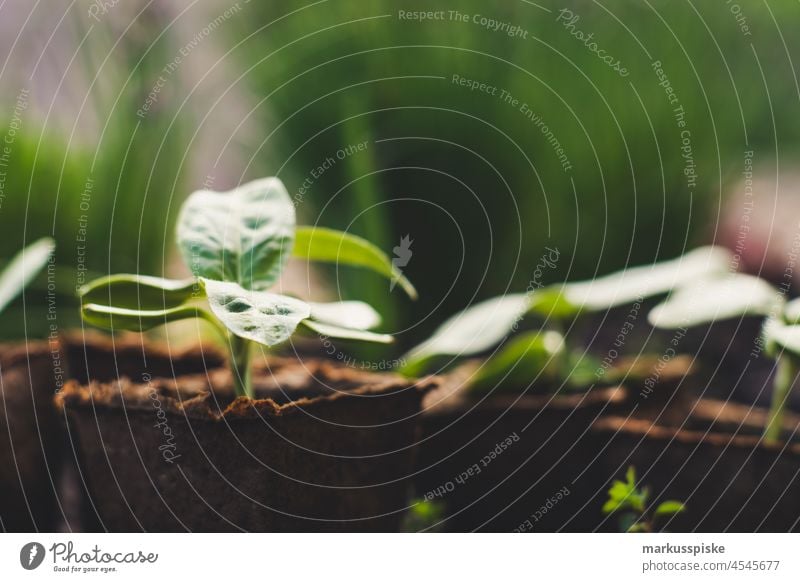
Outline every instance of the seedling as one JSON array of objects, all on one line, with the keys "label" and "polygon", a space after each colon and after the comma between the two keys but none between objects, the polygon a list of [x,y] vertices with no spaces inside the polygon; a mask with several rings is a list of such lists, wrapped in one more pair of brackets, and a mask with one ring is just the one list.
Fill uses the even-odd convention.
[{"label": "seedling", "polygon": [[603,513],[619,515],[620,531],[625,532],[653,532],[656,519],[673,516],[686,510],[684,503],[672,500],[663,502],[656,507],[651,516],[648,510],[648,501],[650,492],[648,487],[639,488],[636,484],[636,469],[632,466],[627,469],[625,481],[615,480],[608,492],[609,497],[602,508]]},{"label": "seedling", "polygon": [[444,504],[440,501],[436,501],[420,499],[415,499],[404,517],[402,530],[408,533],[423,532],[437,532],[442,530],[442,522],[445,512]]},{"label": "seedling", "polygon": [[13,258],[0,274],[0,312],[2,312],[15,297],[20,294],[38,273],[42,270],[49,260],[55,248],[55,242],[49,238],[43,238],[23,249]]},{"label": "seedling", "polygon": [[[591,281],[553,285],[525,294],[512,294],[487,300],[456,314],[439,327],[429,339],[410,351],[405,357],[407,364],[403,370],[407,375],[419,375],[444,357],[455,358],[477,354],[494,348],[515,331],[523,319],[532,317],[544,322],[544,329],[517,334],[488,358],[470,380],[470,389],[476,391],[493,389],[501,384],[518,387],[528,385],[534,377],[552,381],[563,381],[572,386],[585,386],[592,382],[600,362],[580,353],[577,347],[569,345],[568,325],[576,318],[592,312],[598,312],[666,293],[675,288],[698,278],[727,271],[732,255],[719,247],[703,247],[671,261],[626,269]],[[603,379],[613,381],[611,373]]]},{"label": "seedling", "polygon": [[753,351],[754,356],[761,353],[776,360],[777,369],[775,374],[769,416],[764,432],[765,441],[780,441],[784,408],[800,368],[800,300],[786,301],[782,292],[760,278],[743,274],[729,274],[724,276],[698,280],[679,288],[666,301],[655,307],[647,316],[653,326],[666,329],[689,328],[695,326],[738,317],[755,316],[765,318],[761,336]]},{"label": "seedling", "polygon": [[91,324],[109,330],[130,330],[140,332],[177,320],[199,318],[209,322],[220,334],[228,345],[236,395],[253,397],[250,361],[254,343],[271,348],[287,340],[298,330],[340,339],[390,343],[391,336],[368,331],[379,324],[380,316],[366,303],[354,301],[320,304],[269,291],[276,283],[290,256],[307,260],[329,262],[370,269],[397,282],[413,299],[416,290],[384,253],[364,239],[331,229],[296,226],[293,204],[282,182],[276,178],[266,178],[245,184],[229,192],[199,191],[193,193],[182,206],[177,225],[177,242],[185,262],[195,276],[191,279],[177,280],[126,274],[107,276],[89,283],[80,290],[82,317]]}]

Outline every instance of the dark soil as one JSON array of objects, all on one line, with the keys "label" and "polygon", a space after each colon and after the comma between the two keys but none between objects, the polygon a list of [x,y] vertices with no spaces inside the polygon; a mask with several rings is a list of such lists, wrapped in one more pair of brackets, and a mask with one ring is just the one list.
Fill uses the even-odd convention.
[{"label": "dark soil", "polygon": [[399,377],[366,373],[316,360],[304,361],[276,359],[257,374],[257,400],[233,399],[230,376],[225,370],[170,379],[143,380],[140,372],[133,381],[91,382],[87,387],[72,381],[58,398],[69,418],[72,438],[80,444],[80,461],[101,528],[111,531],[396,531],[407,504],[408,479],[412,470],[417,418],[423,394],[436,383],[430,380],[414,385]]}]

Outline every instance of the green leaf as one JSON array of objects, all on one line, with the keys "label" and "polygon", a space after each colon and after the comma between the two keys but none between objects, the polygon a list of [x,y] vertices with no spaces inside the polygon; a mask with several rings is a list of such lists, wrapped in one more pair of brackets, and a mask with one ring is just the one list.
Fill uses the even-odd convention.
[{"label": "green leaf", "polygon": [[195,279],[171,280],[157,277],[128,274],[120,274],[99,278],[81,287],[79,293],[82,303],[90,303],[106,305],[130,309],[147,310],[167,309],[179,306],[192,298],[196,283]]},{"label": "green leaf", "polygon": [[564,284],[562,291],[567,301],[581,310],[595,311],[608,309],[617,306],[632,303],[640,299],[667,293],[674,289],[691,283],[700,278],[727,273],[733,255],[723,247],[711,247],[698,248],[678,258],[654,264],[629,268],[591,281]]},{"label": "green leaf", "polygon": [[314,334],[327,337],[345,340],[353,340],[387,344],[395,341],[391,335],[376,333],[358,329],[347,328],[308,319],[302,321],[302,325],[311,330]]},{"label": "green leaf", "polygon": [[513,338],[494,355],[484,362],[469,381],[469,390],[475,392],[486,392],[507,387],[516,390],[529,386],[534,380],[546,383],[558,381],[559,369],[557,358],[565,349],[563,337],[558,332],[549,332],[528,332]]},{"label": "green leaf", "polygon": [[583,310],[568,299],[563,289],[570,284],[562,285],[549,287],[539,290],[533,292],[529,302],[528,312],[535,314],[545,319],[564,320],[575,316]]},{"label": "green leaf", "polygon": [[228,192],[197,191],[190,195],[182,207],[178,220],[177,239],[186,264],[196,276],[214,280],[235,282],[245,289],[266,289],[277,280],[291,253],[294,238],[295,216],[294,207],[282,182],[276,178],[265,178],[248,183]]},{"label": "green leaf", "polygon": [[787,325],[778,319],[773,317],[768,319],[763,326],[762,335],[766,344],[767,353],[772,357],[778,357],[781,351],[785,350],[797,358],[800,358],[800,325]]},{"label": "green leaf", "polygon": [[191,318],[203,318],[217,325],[216,318],[205,310],[196,306],[187,305],[169,309],[153,310],[140,310],[93,304],[84,304],[81,308],[82,317],[88,323],[96,327],[113,331],[130,331],[143,332],[174,321]]},{"label": "green leaf", "polygon": [[366,268],[400,284],[409,297],[416,299],[417,293],[414,287],[383,251],[368,241],[357,236],[343,232],[321,227],[297,227],[295,234],[295,243],[292,256],[311,261],[317,261]]},{"label": "green leaf", "polygon": [[508,336],[529,306],[529,297],[525,294],[512,294],[483,301],[454,315],[437,328],[430,338],[410,351],[405,358],[411,366],[437,355],[465,356],[481,352],[491,348]]},{"label": "green leaf", "polygon": [[343,302],[319,303],[309,303],[311,310],[311,318],[315,321],[351,329],[367,330],[375,327],[381,323],[380,315],[368,304],[360,301],[341,301]]},{"label": "green leaf", "polygon": [[776,289],[760,278],[742,274],[731,274],[722,277],[699,280],[676,290],[668,299],[654,308],[648,315],[649,322],[655,327],[674,329],[694,326],[731,318],[752,315],[764,316],[782,311],[783,299]]},{"label": "green leaf", "polygon": [[199,278],[205,289],[213,313],[229,331],[239,337],[268,346],[274,346],[290,338],[301,321],[309,317],[311,313],[311,307],[301,300],[264,291],[254,291],[246,289],[234,282],[224,282],[203,278]]},{"label": "green leaf", "polygon": [[674,515],[683,512],[686,508],[684,504],[680,502],[672,500],[670,500],[661,503],[656,509],[653,516],[665,516]]},{"label": "green leaf", "polygon": [[49,238],[43,238],[33,243],[15,255],[0,275],[0,313],[23,290],[48,262],[55,248],[55,242]]},{"label": "green leaf", "polygon": [[783,316],[784,321],[788,324],[800,324],[800,298],[788,302],[785,306]]}]

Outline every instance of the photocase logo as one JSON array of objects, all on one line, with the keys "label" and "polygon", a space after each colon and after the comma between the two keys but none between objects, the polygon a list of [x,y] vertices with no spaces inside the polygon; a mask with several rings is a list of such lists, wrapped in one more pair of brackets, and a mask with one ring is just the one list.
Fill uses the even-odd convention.
[{"label": "photocase logo", "polygon": [[[406,267],[413,255],[413,253],[410,247],[414,241],[410,239],[410,235],[407,234],[401,238],[399,245],[393,248],[394,257],[392,259],[391,263],[396,272],[402,274],[402,267]],[[390,291],[393,290],[399,279],[400,278],[396,275],[392,277],[390,285]]]},{"label": "photocase logo", "polygon": [[23,546],[20,552],[20,562],[23,568],[27,570],[33,570],[40,566],[45,557],[45,549],[42,544],[35,542],[30,542]]}]

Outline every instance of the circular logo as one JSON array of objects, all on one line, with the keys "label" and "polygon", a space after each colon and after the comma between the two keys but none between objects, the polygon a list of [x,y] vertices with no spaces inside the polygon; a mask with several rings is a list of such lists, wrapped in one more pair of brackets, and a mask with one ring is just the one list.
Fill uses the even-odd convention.
[{"label": "circular logo", "polygon": [[45,557],[45,549],[42,544],[35,542],[29,542],[23,546],[20,552],[20,562],[23,568],[27,570],[32,570],[41,565]]}]

